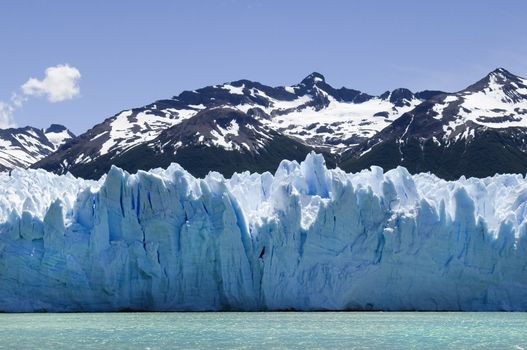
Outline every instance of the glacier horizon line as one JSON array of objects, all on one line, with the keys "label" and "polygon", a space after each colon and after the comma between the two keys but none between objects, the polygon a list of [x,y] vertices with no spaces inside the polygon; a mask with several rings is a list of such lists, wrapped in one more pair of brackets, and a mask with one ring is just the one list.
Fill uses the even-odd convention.
[{"label": "glacier horizon line", "polygon": [[[527,179],[527,174],[513,173],[502,173],[482,178],[461,176],[455,180],[448,180],[441,178],[429,171],[411,174],[406,167],[400,165],[392,169],[386,171],[380,166],[373,165],[366,169],[356,172],[347,172],[341,169],[337,166],[330,169],[326,167],[326,162],[323,154],[311,150],[306,156],[305,160],[299,162],[295,160],[282,160],[274,173],[269,171],[259,172],[242,171],[233,173],[232,177],[227,177],[217,171],[211,171],[203,177],[198,177],[191,174],[182,166],[175,162],[166,167],[159,167],[146,170],[141,169],[134,172],[130,172],[115,165],[112,165],[109,171],[96,180],[86,179],[74,175],[69,172],[65,174],[56,174],[41,168],[23,168],[17,167],[9,171],[0,172],[0,177],[0,182],[4,181],[20,174],[49,174],[50,180],[54,180],[64,178],[76,181],[80,187],[89,187],[91,191],[98,191],[106,182],[109,175],[135,179],[141,176],[154,176],[165,181],[172,181],[175,174],[187,176],[197,181],[211,179],[228,181],[246,176],[252,177],[257,176],[269,176],[274,177],[283,169],[289,169],[293,167],[301,168],[304,162],[312,159],[316,159],[327,170],[334,172],[339,172],[347,176],[353,176],[363,174],[389,175],[396,172],[403,172],[405,176],[418,177],[429,177],[445,185],[473,180],[492,181],[491,179],[502,177],[514,177],[520,179]],[[0,225],[7,216],[17,215],[20,216],[25,209],[19,210],[15,209],[16,213],[8,212],[4,206],[0,205]],[[32,213],[43,217],[46,212]],[[49,202],[48,207],[53,203]],[[4,179],[1,178],[4,174]]]}]

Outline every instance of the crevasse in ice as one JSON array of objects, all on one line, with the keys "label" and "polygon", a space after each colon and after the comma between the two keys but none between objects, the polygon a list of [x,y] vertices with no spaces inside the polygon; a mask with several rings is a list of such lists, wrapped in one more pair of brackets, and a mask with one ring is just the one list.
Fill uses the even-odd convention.
[{"label": "crevasse in ice", "polygon": [[0,173],[0,311],[203,310],[493,310],[527,310],[527,181],[522,175],[500,175],[484,179],[461,179],[449,183],[429,174],[410,175],[403,167],[385,172],[377,167],[354,174],[326,169],[322,155],[310,154],[303,163],[283,161],[275,174],[236,174],[229,180],[214,172],[203,179],[194,178],[177,165],[131,175],[115,167],[98,182],[51,174],[41,170],[16,170],[11,173]]}]

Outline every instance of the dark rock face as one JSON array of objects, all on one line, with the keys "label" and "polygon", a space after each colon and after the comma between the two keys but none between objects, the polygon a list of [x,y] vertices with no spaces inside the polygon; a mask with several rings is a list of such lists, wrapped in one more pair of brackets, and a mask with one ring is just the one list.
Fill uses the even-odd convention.
[{"label": "dark rock face", "polygon": [[414,98],[414,94],[409,90],[407,89],[402,88],[392,91],[392,92],[390,96],[390,102],[394,103],[395,106],[400,107],[407,105],[409,105],[410,101]]},{"label": "dark rock face", "polygon": [[43,132],[48,133],[59,133],[64,131],[68,131],[69,132],[67,128],[65,126],[58,124],[52,124]]}]

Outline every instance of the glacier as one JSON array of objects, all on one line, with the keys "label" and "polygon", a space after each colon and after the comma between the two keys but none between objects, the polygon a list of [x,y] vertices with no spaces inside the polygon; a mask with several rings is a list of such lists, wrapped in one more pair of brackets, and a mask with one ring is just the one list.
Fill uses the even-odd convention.
[{"label": "glacier", "polygon": [[472,178],[446,181],[429,174],[412,175],[402,167],[386,172],[377,167],[351,174],[335,169],[327,169],[322,156],[312,153],[302,163],[283,160],[275,174],[240,173],[226,179],[218,173],[211,173],[203,179],[196,179],[178,165],[131,174],[114,167],[98,181],[88,181],[68,175],[58,176],[42,170],[16,170],[0,174],[0,312],[58,311],[119,311],[134,310],[169,311],[245,310],[527,310],[527,179],[521,175],[499,175],[483,179]]}]

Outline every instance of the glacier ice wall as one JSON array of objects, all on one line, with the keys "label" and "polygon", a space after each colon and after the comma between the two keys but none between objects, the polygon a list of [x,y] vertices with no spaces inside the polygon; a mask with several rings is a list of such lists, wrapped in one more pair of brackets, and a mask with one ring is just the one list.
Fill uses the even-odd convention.
[{"label": "glacier ice wall", "polygon": [[98,182],[51,174],[41,170],[14,170],[12,174],[0,173],[0,311],[205,310],[349,310],[527,310],[527,181],[522,175],[501,175],[484,179],[464,179],[448,182],[429,174],[410,175],[403,167],[384,173],[380,167],[354,174],[326,169],[322,156],[311,154],[301,163],[283,161],[275,174],[236,174],[229,180],[214,172],[203,179],[194,178],[177,165],[131,175],[115,167]]}]

